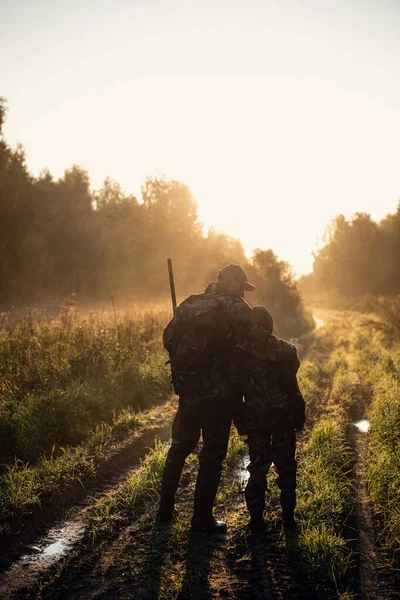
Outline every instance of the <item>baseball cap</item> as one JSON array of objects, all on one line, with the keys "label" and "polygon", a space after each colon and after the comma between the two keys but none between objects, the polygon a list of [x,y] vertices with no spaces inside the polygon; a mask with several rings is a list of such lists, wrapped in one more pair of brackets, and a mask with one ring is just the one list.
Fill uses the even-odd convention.
[{"label": "baseball cap", "polygon": [[217,281],[220,281],[222,279],[233,279],[243,284],[244,290],[251,291],[255,290],[255,286],[248,281],[247,275],[245,271],[240,265],[232,263],[223,267],[218,273],[217,277]]}]

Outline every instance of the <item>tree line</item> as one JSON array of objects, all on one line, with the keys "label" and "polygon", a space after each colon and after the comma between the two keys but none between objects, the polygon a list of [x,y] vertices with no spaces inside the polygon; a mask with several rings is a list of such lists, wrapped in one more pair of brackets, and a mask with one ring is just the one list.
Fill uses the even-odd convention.
[{"label": "tree line", "polygon": [[343,215],[338,215],[329,225],[324,236],[324,246],[314,253],[313,273],[301,279],[300,286],[304,293],[311,296],[319,295],[332,300],[344,300],[350,302],[359,301],[363,298],[400,294],[400,201],[394,214],[388,214],[380,222],[375,222],[369,214],[360,211],[347,220]]},{"label": "tree line", "polygon": [[252,260],[248,262],[240,241],[211,229],[205,235],[197,213],[197,205],[188,187],[180,182],[160,177],[148,177],[143,185],[140,198],[125,193],[117,182],[107,178],[100,190],[92,191],[88,172],[75,165],[65,171],[63,176],[56,181],[46,169],[36,178],[29,172],[23,147],[11,148],[2,133],[6,110],[5,100],[0,100],[0,304],[4,309],[13,305],[55,303],[71,295],[84,301],[108,300],[115,295],[123,299],[145,300],[166,297],[168,293],[166,258],[173,258],[179,300],[189,293],[198,292],[214,279],[217,272],[224,265],[233,262],[243,265],[257,286],[257,292],[250,300],[268,305],[282,333],[297,335],[312,327],[312,320],[306,313],[289,264],[279,260],[272,250],[256,250]]}]

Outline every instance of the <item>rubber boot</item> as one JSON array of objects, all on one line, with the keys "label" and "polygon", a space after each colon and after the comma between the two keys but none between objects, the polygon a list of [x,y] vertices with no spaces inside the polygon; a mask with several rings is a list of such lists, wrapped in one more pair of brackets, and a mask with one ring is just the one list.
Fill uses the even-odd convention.
[{"label": "rubber boot", "polygon": [[159,510],[157,514],[157,520],[160,522],[167,522],[177,517],[178,513],[174,507],[176,494],[185,460],[188,454],[187,450],[181,443],[173,441],[167,456],[162,478],[160,494],[160,503]]},{"label": "rubber boot", "polygon": [[169,522],[178,518],[178,512],[174,506],[174,502],[163,500],[160,501],[159,509],[157,513],[157,522],[162,523]]},{"label": "rubber boot", "polygon": [[217,521],[213,515],[213,505],[219,482],[219,475],[209,479],[200,473],[197,479],[194,497],[194,512],[191,527],[193,531],[198,531],[210,533],[226,533],[227,527],[225,521]]},{"label": "rubber boot", "polygon": [[227,527],[225,521],[216,520],[211,513],[211,515],[204,515],[196,513],[193,517],[191,525],[191,531],[210,533],[223,534],[227,532]]}]

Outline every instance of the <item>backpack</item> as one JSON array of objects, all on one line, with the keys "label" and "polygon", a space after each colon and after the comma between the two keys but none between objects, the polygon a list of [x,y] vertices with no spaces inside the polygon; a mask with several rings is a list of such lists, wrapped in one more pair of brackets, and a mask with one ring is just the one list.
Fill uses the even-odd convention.
[{"label": "backpack", "polygon": [[226,369],[226,353],[229,342],[229,333],[224,316],[223,304],[218,296],[205,293],[190,295],[183,303],[176,308],[174,317],[164,330],[163,340],[164,346],[169,353],[172,375],[172,382],[175,392],[180,395],[184,394],[199,397],[212,394],[225,395],[225,390],[227,383],[224,373]]}]

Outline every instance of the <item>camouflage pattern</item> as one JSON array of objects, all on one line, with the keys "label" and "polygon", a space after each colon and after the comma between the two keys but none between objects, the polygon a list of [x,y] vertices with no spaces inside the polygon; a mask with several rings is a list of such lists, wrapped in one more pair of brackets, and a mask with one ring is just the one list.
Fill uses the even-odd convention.
[{"label": "camouflage pattern", "polygon": [[237,395],[239,380],[237,347],[257,357],[275,361],[280,359],[280,354],[284,350],[284,343],[255,325],[251,321],[251,308],[242,298],[231,295],[220,284],[212,282],[203,293],[190,296],[176,308],[174,317],[164,330],[163,339],[164,346],[169,353],[172,372],[172,383],[177,394],[185,396],[187,402],[201,402],[205,399],[220,398],[228,398]]},{"label": "camouflage pattern", "polygon": [[299,365],[296,348],[292,344],[281,342],[278,361],[263,360],[243,351],[240,358],[240,372],[241,386],[245,399],[245,404],[243,410],[243,419],[248,432],[268,432],[283,428],[300,430],[304,427],[305,411],[305,403],[297,383],[296,373]]},{"label": "camouflage pattern", "polygon": [[179,397],[179,408],[174,421],[171,446],[168,453],[162,479],[160,507],[170,509],[173,505],[183,466],[186,458],[196,446],[201,432],[203,439],[203,447],[199,456],[199,470],[196,485],[194,503],[195,515],[209,518],[212,514],[212,508],[220,477],[222,462],[226,454],[232,418],[241,400],[241,389],[239,385],[238,348],[265,359],[278,360],[281,341],[266,332],[261,336],[259,331],[251,322],[251,308],[241,297],[232,295],[221,285],[215,282],[208,285],[203,293],[190,296],[176,308],[174,317],[164,330],[163,343],[169,354],[174,388]]},{"label": "camouflage pattern", "polygon": [[283,513],[287,515],[293,514],[296,503],[296,481],[297,463],[295,458],[296,446],[296,438],[294,430],[278,430],[270,433],[253,433],[248,436],[250,463],[247,468],[250,474],[245,491],[246,503],[251,517],[257,519],[261,518],[265,507],[265,494],[267,486],[267,475],[273,462],[278,472],[277,484],[281,491],[280,498]]},{"label": "camouflage pattern", "polygon": [[248,437],[250,460],[248,468],[250,475],[245,492],[246,503],[252,519],[261,519],[265,505],[266,477],[273,462],[278,472],[277,483],[281,491],[280,500],[284,515],[292,518],[296,502],[296,477],[297,465],[295,457],[296,445],[295,430],[303,429],[305,417],[305,403],[298,386],[296,375],[299,365],[296,348],[292,344],[281,342],[277,361],[263,360],[247,353],[242,353],[240,374],[245,401],[243,409],[243,421]]}]

